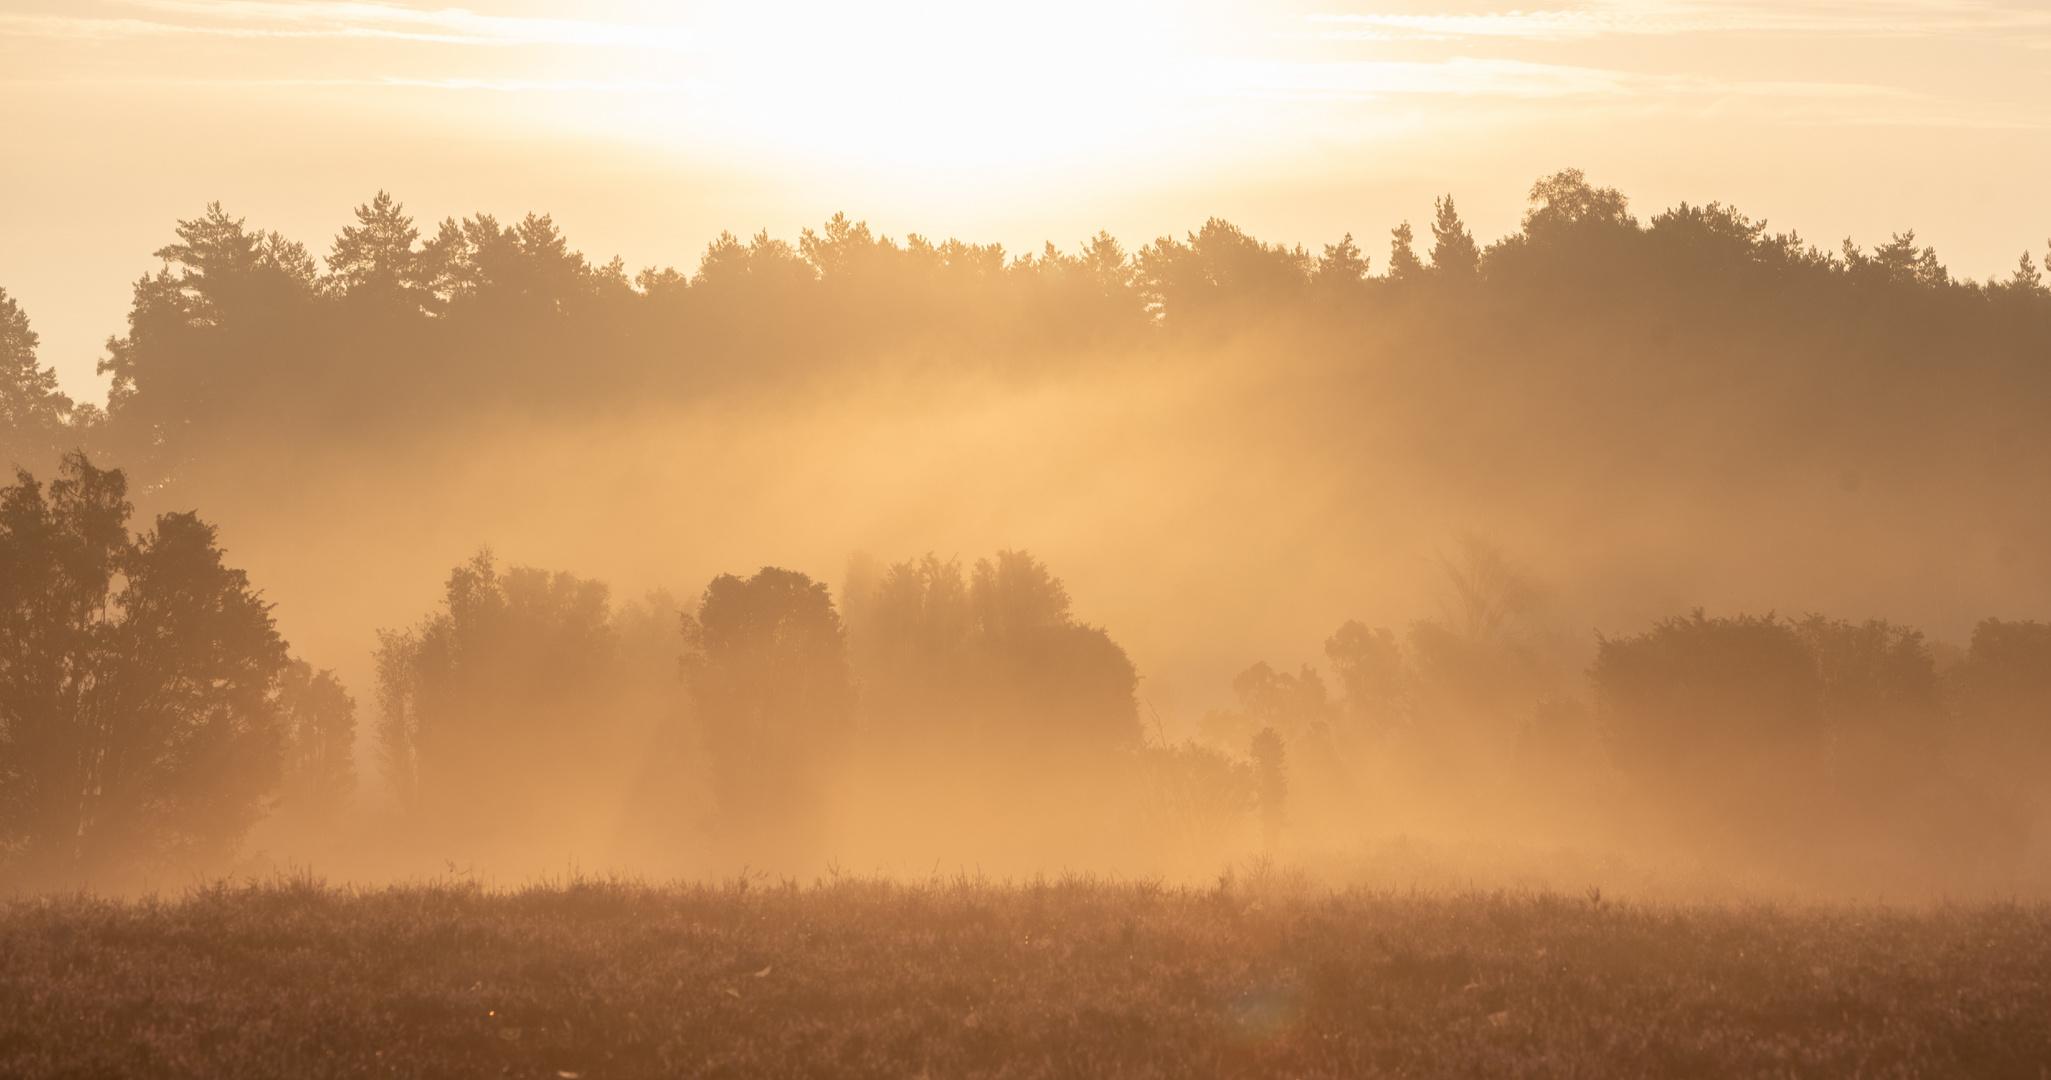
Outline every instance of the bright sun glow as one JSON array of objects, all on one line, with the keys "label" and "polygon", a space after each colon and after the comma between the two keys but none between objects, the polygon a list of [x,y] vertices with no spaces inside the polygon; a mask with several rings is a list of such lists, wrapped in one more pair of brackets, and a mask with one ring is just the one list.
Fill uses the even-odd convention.
[{"label": "bright sun glow", "polygon": [[[861,7],[813,0],[732,6],[693,17],[657,16],[644,47],[566,53],[523,76],[529,86],[554,85],[567,91],[540,110],[554,124],[691,153],[716,148],[787,168],[793,161],[832,162],[837,170],[929,184],[1007,185],[1094,169],[1114,172],[1144,161],[1158,171],[1190,159],[1191,143],[1261,129],[1234,117],[1245,105],[1244,72],[1206,58],[1192,9],[1153,0],[1063,0],[966,5],[923,0]],[[572,37],[598,37],[602,32],[582,26],[564,30]]]},{"label": "bright sun glow", "polygon": [[867,162],[955,170],[1018,162],[1020,158],[1098,153],[1173,122],[1172,34],[1165,5],[1144,0],[968,5],[927,0],[865,11],[834,3],[786,3],[757,5],[726,19],[718,36],[735,46],[705,60],[724,125],[734,137],[777,149],[799,148]]},{"label": "bright sun glow", "polygon": [[[234,69],[240,81],[289,86],[371,86],[413,91],[402,109],[512,128],[599,135],[701,157],[751,157],[782,171],[798,161],[903,181],[992,184],[1113,172],[1143,164],[1154,174],[1314,144],[1356,142],[1422,126],[1446,131],[1477,112],[1516,125],[1517,102],[1704,112],[1746,99],[1815,122],[2043,126],[2043,110],[1996,94],[1968,102],[1927,84],[1908,88],[1874,68],[1817,67],[1796,81],[1740,71],[1675,70],[1662,43],[1722,39],[1842,37],[2051,44],[2051,16],[2021,6],[1896,0],[1869,5],[1631,0],[1540,12],[1388,12],[1349,2],[1296,5],[1152,0],[843,3],[812,0],[690,5],[633,1],[440,7],[357,0],[93,0],[80,4],[19,0],[0,9],[0,41],[89,43],[77,65],[126,82],[204,83]],[[144,53],[114,62],[121,41],[144,43]]]}]

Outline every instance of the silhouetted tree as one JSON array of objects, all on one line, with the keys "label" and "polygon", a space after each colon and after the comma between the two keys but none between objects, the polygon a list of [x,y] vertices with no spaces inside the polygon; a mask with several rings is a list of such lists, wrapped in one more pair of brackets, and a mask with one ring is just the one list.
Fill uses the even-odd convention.
[{"label": "silhouetted tree", "polygon": [[1523,219],[1526,234],[1542,242],[1571,230],[1592,228],[1633,229],[1637,223],[1628,212],[1626,198],[1615,188],[1598,188],[1590,184],[1581,169],[1566,169],[1535,182],[1529,196],[1532,206]]},{"label": "silhouetted tree", "polygon": [[1103,629],[1082,624],[1071,615],[1065,586],[1043,564],[1024,551],[1001,551],[992,559],[978,559],[967,593],[976,647],[976,678],[984,685],[984,710],[999,740],[1021,749],[1040,747],[1062,753],[1091,753],[1136,747],[1140,740],[1136,698],[1137,675],[1128,657]]},{"label": "silhouetted tree", "polygon": [[1308,816],[1336,822],[1356,814],[1364,748],[1357,739],[1343,745],[1333,726],[1341,714],[1318,672],[1306,664],[1293,674],[1259,662],[1240,672],[1231,682],[1238,707],[1210,711],[1199,721],[1198,733],[1218,747],[1251,747],[1255,767],[1261,778],[1261,801],[1272,847],[1280,823],[1279,763],[1285,753],[1295,759],[1298,802]]},{"label": "silhouetted tree", "polygon": [[1934,660],[1920,631],[1879,619],[1854,624],[1813,614],[1795,624],[1797,631],[1815,654],[1822,690],[1821,705],[1832,747],[1833,766],[1842,783],[1864,789],[1860,796],[1868,802],[1905,794],[1942,761],[1945,716]]},{"label": "silhouetted tree", "polygon": [[823,279],[848,278],[874,271],[879,264],[894,262],[903,254],[897,246],[875,236],[865,221],[852,221],[843,213],[836,213],[819,231],[805,229],[801,231],[798,249],[805,261],[815,268]]},{"label": "silhouetted tree", "polygon": [[1099,299],[1111,306],[1137,307],[1135,288],[1136,268],[1121,244],[1107,232],[1101,230],[1085,244],[1075,256],[1061,256],[1062,260],[1086,281]]},{"label": "silhouetted tree", "polygon": [[1617,763],[1642,784],[1641,793],[1701,837],[1775,846],[1801,839],[1817,822],[1828,722],[1824,707],[1825,687],[1813,652],[1794,625],[1770,615],[1709,619],[1699,610],[1690,616],[1671,618],[1632,638],[1602,639],[1590,675]]},{"label": "silhouetted tree", "polygon": [[1007,551],[979,561],[967,577],[958,562],[927,556],[893,566],[863,586],[851,577],[848,593],[854,620],[854,653],[864,684],[871,727],[882,737],[956,752],[1022,754],[1052,758],[1136,749],[1140,744],[1135,671],[1122,649],[1101,629],[1074,620],[1064,585],[1027,552]]},{"label": "silhouetted tree", "polygon": [[1399,282],[1415,280],[1422,275],[1424,268],[1414,251],[1414,234],[1409,222],[1405,221],[1392,230],[1391,251],[1387,276],[1390,281]]},{"label": "silhouetted tree", "polygon": [[1289,790],[1286,761],[1286,743],[1274,728],[1264,728],[1251,737],[1250,751],[1259,780],[1259,799],[1265,844],[1271,851],[1279,846],[1282,833],[1288,821],[1287,804]]},{"label": "silhouetted tree", "polygon": [[1042,563],[1022,551],[1002,551],[965,572],[960,561],[927,555],[884,568],[864,556],[851,559],[844,595],[852,661],[862,694],[861,765],[864,779],[905,823],[898,836],[942,847],[985,844],[1010,853],[1101,853],[1140,841],[1164,845],[1179,859],[1195,858],[1191,846],[1231,810],[1206,804],[1191,821],[1179,821],[1176,808],[1231,797],[1209,756],[1142,744],[1136,697],[1137,676],[1129,658],[1104,630],[1075,620],[1065,586]]},{"label": "silhouetted tree", "polygon": [[1999,294],[2037,300],[2046,294],[2047,288],[2044,277],[2028,251],[2024,251],[2019,258],[2017,267],[2008,281],[1996,284],[1995,289]]},{"label": "silhouetted tree", "polygon": [[522,566],[500,571],[488,549],[452,572],[445,588],[445,608],[409,630],[380,632],[377,658],[379,707],[378,750],[389,786],[412,808],[463,836],[484,839],[514,835],[574,796],[593,758],[619,738],[610,704],[614,689],[616,635],[610,623],[609,591],[602,582]]},{"label": "silhouetted tree", "polygon": [[1223,745],[1237,745],[1261,731],[1272,731],[1293,744],[1309,737],[1328,738],[1333,706],[1322,678],[1316,670],[1305,664],[1296,674],[1276,670],[1265,662],[1258,662],[1234,676],[1232,686],[1239,708],[1209,711],[1200,722],[1199,731],[1206,738]]},{"label": "silhouetted tree", "polygon": [[692,284],[711,289],[754,287],[772,290],[792,288],[815,283],[820,271],[789,243],[771,238],[766,230],[761,230],[745,245],[730,232],[724,232],[709,244],[701,259],[698,272]]},{"label": "silhouetted tree", "polygon": [[937,746],[958,753],[982,735],[977,722],[980,703],[974,686],[972,626],[967,581],[957,560],[942,561],[931,554],[883,569],[857,559],[852,562],[842,598],[848,619],[851,658],[863,684],[863,710],[873,736],[896,753]]},{"label": "silhouetted tree", "polygon": [[1339,708],[1360,735],[1383,739],[1407,720],[1408,677],[1402,652],[1393,632],[1386,628],[1371,629],[1357,621],[1348,621],[1326,641],[1324,649],[1343,692]]},{"label": "silhouetted tree", "polygon": [[125,478],[71,453],[47,491],[26,472],[0,493],[0,845],[14,870],[33,881],[79,879],[145,863],[191,863],[224,856],[261,813],[262,800],[278,777],[280,745],[275,691],[287,664],[286,646],[244,572],[224,566],[213,528],[190,513],[162,514],[151,531],[131,538]]},{"label": "silhouetted tree", "polygon": [[283,749],[283,767],[278,790],[279,815],[315,823],[331,822],[355,791],[355,702],[332,670],[316,670],[304,660],[294,660],[282,671],[276,696]]},{"label": "silhouetted tree", "polygon": [[322,282],[327,289],[356,299],[420,308],[433,299],[431,292],[435,269],[419,250],[419,231],[400,203],[381,190],[371,203],[356,207],[356,225],[346,227],[336,238],[327,261],[330,275]]},{"label": "silhouetted tree", "polygon": [[1530,620],[1541,606],[1542,590],[1492,542],[1469,533],[1460,537],[1451,553],[1440,553],[1435,560],[1442,579],[1441,617],[1413,623],[1405,636],[1411,671],[1406,697],[1414,753],[1428,759],[1430,770],[1447,774],[1446,794],[1462,791],[1468,801],[1498,784],[1516,746],[1519,730],[1540,700],[1560,694],[1557,677],[1544,648],[1547,642]]},{"label": "silhouetted tree", "polygon": [[1312,272],[1312,282],[1323,290],[1343,293],[1357,290],[1366,281],[1370,269],[1369,260],[1356,245],[1351,233],[1346,233],[1336,245],[1326,245]]},{"label": "silhouetted tree", "polygon": [[1172,860],[1209,869],[1221,851],[1229,850],[1233,835],[1261,805],[1262,792],[1259,773],[1252,762],[1220,749],[1191,741],[1176,745],[1146,746],[1141,755],[1142,774],[1149,789],[1141,811],[1145,817],[1144,834],[1148,840],[1165,845]]},{"label": "silhouetted tree", "polygon": [[1732,208],[1715,203],[1697,207],[1684,202],[1654,217],[1645,235],[1668,273],[1687,287],[1700,289],[1725,286],[1755,268],[1757,255],[1765,235],[1765,223],[1753,221]]},{"label": "silhouetted tree", "polygon": [[1303,291],[1315,264],[1303,249],[1262,243],[1222,219],[1212,218],[1199,230],[1189,234],[1186,243],[1164,236],[1138,253],[1139,268],[1149,302],[1171,319],[1215,312],[1219,305],[1234,307],[1257,302],[1270,305],[1285,303]]},{"label": "silhouetted tree", "polygon": [[1908,856],[1918,863],[1947,862],[1959,867],[2003,846],[2015,807],[2002,805],[1998,792],[1970,789],[1956,771],[1954,731],[1932,653],[1920,631],[1877,619],[1858,624],[1812,615],[1794,625],[1814,654],[1820,681],[1833,827],[1840,839],[1868,850]]},{"label": "silhouetted tree", "polygon": [[1629,293],[1618,289],[1617,282],[1631,282],[1641,273],[1642,235],[1638,222],[1628,213],[1626,198],[1615,189],[1594,187],[1579,169],[1567,169],[1538,181],[1531,190],[1522,230],[1490,246],[1482,260],[1483,271],[1503,284],[1558,305],[1562,295],[1602,310]]},{"label": "silhouetted tree", "polygon": [[2051,798],[2051,682],[2051,623],[1986,619],[1975,627],[1966,656],[1951,674],[1965,765],[1979,782],[2037,804],[2040,811]]},{"label": "silhouetted tree", "polygon": [[1432,225],[1434,244],[1431,254],[1432,267],[1440,276],[1454,280],[1470,280],[1478,271],[1480,263],[1480,248],[1457,214],[1451,194],[1435,201],[1435,218]]},{"label": "silhouetted tree", "polygon": [[316,267],[303,246],[274,233],[253,232],[214,202],[202,217],[177,223],[178,242],[156,251],[166,268],[135,283],[128,335],[108,341],[108,357],[98,364],[98,373],[112,376],[107,409],[118,449],[159,476],[175,471],[191,440],[234,425],[252,391],[268,387],[284,373],[274,367],[276,348],[303,336],[315,294]]},{"label": "silhouetted tree", "polygon": [[1888,287],[1903,288],[1941,288],[1950,283],[1949,274],[1938,260],[1934,248],[1926,246],[1920,249],[1916,248],[1914,230],[1894,234],[1890,243],[1878,246],[1869,257],[1848,238],[1843,243],[1842,251],[1847,272],[1854,280],[1867,279]]},{"label": "silhouetted tree", "polygon": [[822,826],[828,769],[841,757],[850,735],[854,703],[841,621],[825,586],[798,572],[766,566],[748,578],[722,574],[707,586],[694,620],[685,623],[688,646],[685,669],[713,771],[713,784],[724,833],[745,851],[750,842],[809,847]]},{"label": "silhouetted tree", "polygon": [[27,315],[5,290],[0,288],[0,465],[15,467],[40,467],[55,458],[73,410],[73,402],[59,391],[54,368],[40,367],[37,357],[38,336],[32,329]]}]

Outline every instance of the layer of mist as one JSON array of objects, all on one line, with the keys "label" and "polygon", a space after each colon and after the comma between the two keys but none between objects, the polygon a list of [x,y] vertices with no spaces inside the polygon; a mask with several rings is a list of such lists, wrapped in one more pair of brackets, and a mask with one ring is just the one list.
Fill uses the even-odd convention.
[{"label": "layer of mist", "polygon": [[[96,490],[103,523],[125,499],[154,534],[103,550],[99,603],[68,608],[81,641],[109,656],[164,605],[123,584],[169,534],[160,515],[194,511],[276,628],[235,702],[170,713],[147,734],[77,735],[76,754],[155,754],[126,799],[99,772],[68,796],[26,747],[72,745],[55,685],[93,697],[57,652],[23,643],[0,692],[3,872],[26,888],[88,880],[107,889],[298,865],[354,881],[461,871],[511,883],[545,870],[670,874],[1079,870],[1192,879],[1260,854],[1345,880],[1905,895],[2041,889],[2051,871],[2051,630],[2041,625],[2051,573],[2051,296],[2028,255],[2008,281],[1956,281],[1911,234],[1828,253],[1722,206],[1672,208],[1641,224],[1620,194],[1570,171],[1539,181],[1522,230],[1483,247],[1443,199],[1422,260],[1404,223],[1380,274],[1349,236],[1316,253],[1264,244],[1222,221],[1129,252],[1109,236],[1017,257],[991,246],[882,238],[841,216],[791,242],[722,237],[692,273],[589,262],[546,219],[445,221],[429,238],[381,194],[324,259],[215,208],[180,226],[102,365],[115,379],[105,406],[70,403],[37,361],[27,315],[0,294],[0,450],[36,478]],[[168,751],[181,724],[253,732],[236,810],[193,815],[181,833],[93,824],[226,798]],[[46,640],[50,521],[22,480],[1,523],[16,643]]]}]

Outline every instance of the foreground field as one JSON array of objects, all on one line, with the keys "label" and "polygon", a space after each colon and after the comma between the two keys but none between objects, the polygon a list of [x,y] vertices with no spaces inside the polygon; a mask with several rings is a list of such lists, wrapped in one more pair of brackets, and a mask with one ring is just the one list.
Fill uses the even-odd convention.
[{"label": "foreground field", "polygon": [[2002,904],[1895,910],[1867,907],[1654,907],[1556,895],[1328,893],[1241,883],[1185,890],[1143,884],[831,883],[804,888],[743,882],[698,888],[579,883],[507,893],[446,884],[354,893],[302,882],[199,891],[180,899],[121,903],[79,898],[20,900],[0,910],[0,1074],[9,1077],[356,1077],[1573,1076],[2040,1077],[2051,1058],[2051,908]]}]

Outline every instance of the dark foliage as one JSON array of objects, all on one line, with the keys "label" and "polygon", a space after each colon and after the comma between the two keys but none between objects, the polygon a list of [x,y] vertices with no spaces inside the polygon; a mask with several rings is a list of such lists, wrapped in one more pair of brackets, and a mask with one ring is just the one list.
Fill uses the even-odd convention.
[{"label": "dark foliage", "polygon": [[42,469],[54,464],[70,432],[67,427],[75,418],[81,427],[90,427],[100,415],[96,408],[79,409],[58,390],[55,370],[40,366],[37,359],[38,336],[32,329],[27,315],[4,289],[0,289],[0,467]]},{"label": "dark foliage", "polygon": [[316,824],[330,824],[342,813],[356,786],[355,752],[356,703],[332,670],[315,670],[307,661],[293,660],[281,674],[277,701],[285,754],[277,798],[281,815]]},{"label": "dark foliage", "polygon": [[[370,449],[400,455],[511,413],[538,426],[753,393],[773,403],[889,369],[1027,380],[1107,360],[1147,375],[1212,351],[1277,370],[1277,422],[1229,438],[1297,438],[1339,489],[1394,456],[1456,506],[1527,501],[1571,517],[1568,494],[1600,491],[1606,504],[1758,509],[1750,495],[1790,476],[1900,485],[1929,519],[1999,517],[2018,536],[2043,524],[2020,491],[2051,459],[2027,437],[2051,401],[2051,293],[2027,255],[2007,281],[1962,281],[1907,232],[1875,248],[1826,251],[1720,204],[1676,206],[1641,221],[1622,194],[1571,169],[1538,181],[1519,231],[1484,246],[1443,197],[1424,237],[1401,224],[1380,277],[1350,234],[1321,252],[1261,241],[1220,218],[1129,252],[1108,235],[1015,258],[994,245],[887,238],[840,214],[793,242],[722,235],[689,273],[587,260],[546,217],[450,219],[424,231],[384,192],[362,207],[319,265],[303,246],[210,206],[158,251],[165,268],[137,282],[127,333],[109,344],[109,411],[70,405],[38,362],[26,315],[0,293],[0,451],[33,462],[76,442],[115,451],[152,495],[234,491],[253,468],[313,491]],[[1929,856],[1973,832],[2017,845],[2042,819],[2051,754],[2042,627],[1989,621],[1947,674],[1916,632],[1893,624],[1692,617],[1602,645],[1593,711],[1579,700],[1578,666],[1518,623],[1538,599],[1492,548],[1462,542],[1444,617],[1394,631],[1349,622],[1326,645],[1333,678],[1256,663],[1234,681],[1240,704],[1208,719],[1212,749],[1145,744],[1130,659],[1106,631],[1073,618],[1062,583],[1021,551],[963,566],[930,558],[877,569],[844,591],[847,636],[824,586],[780,569],[715,581],[690,621],[692,726],[685,731],[669,645],[626,653],[602,584],[483,560],[451,576],[447,611],[382,641],[379,698],[386,773],[404,802],[471,836],[516,833],[589,799],[609,767],[665,736],[669,757],[643,764],[650,785],[702,758],[721,824],[734,838],[815,835],[826,763],[848,756],[895,760],[908,798],[942,765],[980,791],[929,790],[935,807],[972,795],[1006,807],[1024,830],[1051,801],[1079,799],[1108,821],[1152,816],[1106,795],[1130,786],[1213,817],[1245,814],[1259,784],[1244,756],[1265,730],[1290,760],[1291,815],[1305,822],[1411,807],[1481,823],[1533,800],[1532,766],[1599,791],[1614,776],[1689,808],[1680,833],[1708,845],[1904,845]],[[88,673],[214,662],[123,626],[174,617],[148,590],[203,563],[213,539],[195,517],[170,515],[141,543],[108,522],[125,495],[52,484],[50,543],[23,541],[15,626],[28,656],[92,654],[82,667],[11,659],[25,701],[105,700],[123,725],[166,705]],[[296,667],[274,686],[246,671],[214,678],[214,688],[266,682],[274,747],[235,760],[287,760],[279,807],[331,807],[349,790],[347,693],[330,678]],[[62,753],[8,774],[18,794],[83,767]],[[240,808],[265,771],[252,764],[219,797]],[[214,808],[207,829],[228,836],[247,812]],[[1045,790],[984,784],[999,768]],[[1958,539],[1935,526],[1923,540],[1947,551]],[[114,616],[93,612],[120,579]]]},{"label": "dark foliage", "polygon": [[897,743],[956,751],[1069,758],[1137,748],[1141,737],[1135,694],[1137,676],[1127,655],[1102,629],[1081,624],[1072,616],[1066,588],[1043,564],[1024,551],[1005,551],[979,561],[966,579],[958,562],[927,556],[892,566],[879,574],[858,562],[847,589],[852,612],[851,647],[866,696],[866,720],[874,736]]},{"label": "dark foliage", "polygon": [[1348,621],[1325,642],[1325,653],[1341,686],[1341,702],[1346,724],[1360,737],[1381,739],[1404,720],[1407,712],[1406,687],[1403,655],[1392,631],[1386,628],[1371,629],[1358,621]]},{"label": "dark foliage", "polygon": [[7,870],[25,880],[47,883],[78,879],[132,862],[188,862],[224,855],[256,818],[278,772],[281,736],[275,694],[288,657],[269,614],[242,571],[224,566],[213,528],[190,513],[164,513],[146,535],[130,536],[123,474],[94,468],[83,455],[71,454],[48,490],[25,472],[0,493],[0,848]]},{"label": "dark foliage", "polygon": [[1816,820],[1815,798],[1821,777],[1826,733],[1822,679],[1814,654],[1793,626],[1772,616],[1709,619],[1699,611],[1690,616],[1673,618],[1634,638],[1603,640],[1590,674],[1620,765],[1647,785],[1679,791],[1691,831],[1735,835],[1744,844],[1760,844],[1792,839],[1789,832]]},{"label": "dark foliage", "polygon": [[[1579,446],[1548,451],[1597,463],[1634,455],[1647,468],[1684,464],[1708,450],[1704,426],[1669,423],[1678,412],[1732,411],[1726,426],[1770,438],[1789,465],[1817,456],[1883,469],[1910,469],[1960,417],[1960,391],[2003,407],[1979,426],[2019,421],[2044,404],[2051,293],[2027,255],[2011,279],[1981,283],[1956,279],[1908,232],[1868,252],[1850,242],[1830,253],[1719,204],[1676,206],[1641,223],[1620,193],[1569,169],[1536,183],[1522,230],[1485,247],[1472,238],[1448,195],[1436,204],[1428,263],[1414,255],[1409,225],[1398,228],[1386,275],[1374,277],[1350,234],[1321,255],[1262,242],[1221,219],[1129,252],[1102,233],[1069,255],[1054,249],[1014,257],[994,245],[887,239],[840,215],[796,242],[723,235],[707,248],[695,273],[591,264],[544,215],[504,225],[489,215],[445,221],[428,237],[382,192],[333,243],[324,275],[303,247],[210,207],[158,252],[167,268],[138,282],[129,326],[101,366],[115,381],[107,418],[90,409],[63,432],[102,442],[158,479],[285,431],[307,444],[389,437],[503,411],[563,417],[866,368],[889,358],[1011,371],[1057,370],[1077,357],[1253,340],[1345,361],[1366,349],[1434,367],[1449,378],[1400,382],[1412,413],[1447,420],[1496,413],[1494,403],[1579,395],[1596,413],[1572,417],[1537,408],[1521,421],[1533,439],[1565,422],[1586,429]],[[61,421],[67,406],[32,364],[32,335],[9,304],[9,408]],[[1720,384],[1752,389],[1742,401],[1691,395],[1711,373]]]},{"label": "dark foliage", "polygon": [[1269,849],[1279,847],[1282,832],[1287,823],[1287,803],[1288,791],[1286,745],[1275,728],[1267,727],[1255,733],[1250,740],[1250,754],[1258,780],[1259,801],[1264,835]]},{"label": "dark foliage", "polygon": [[614,782],[609,773],[647,725],[623,706],[631,681],[622,667],[609,590],[603,583],[522,566],[500,571],[488,550],[450,573],[443,610],[411,630],[381,633],[377,657],[380,715],[377,746],[387,782],[407,807],[456,836],[481,841],[505,841],[527,836],[590,798],[592,786]]},{"label": "dark foliage", "polygon": [[2051,802],[2051,626],[2041,622],[1988,619],[1976,626],[1967,653],[1950,675],[1958,712],[1957,753],[1970,776],[1990,793],[2022,803],[2040,814]]},{"label": "dark foliage", "polygon": [[2040,815],[2040,785],[2026,763],[2051,720],[2041,674],[2051,656],[2051,640],[2031,624],[1982,623],[1968,656],[1946,685],[1919,631],[1877,620],[1856,624],[1812,616],[1797,622],[1764,615],[1709,619],[1698,611],[1631,638],[1603,640],[1590,675],[1619,766],[1649,790],[1665,789],[1680,797],[1664,801],[1688,833],[1808,858],[1822,843],[1847,848],[1874,859],[1962,868],[1982,858],[2009,858]]},{"label": "dark foliage", "polygon": [[684,623],[691,651],[684,666],[712,771],[723,839],[741,852],[797,849],[813,855],[824,816],[823,789],[826,770],[847,749],[855,705],[841,620],[824,585],[796,572],[767,566],[748,578],[722,574],[707,587],[694,620]]},{"label": "dark foliage", "polygon": [[[1134,665],[1108,632],[1075,619],[1066,588],[1043,563],[1022,551],[1001,551],[964,573],[959,561],[926,556],[883,568],[864,555],[852,559],[844,592],[848,609],[850,657],[862,700],[858,752],[871,784],[908,836],[950,857],[979,858],[979,852],[1023,852],[1048,861],[1097,856],[1137,842],[1140,832],[1167,847],[1188,848],[1198,834],[1215,841],[1235,795],[1208,755],[1191,748],[1142,747]],[[1171,804],[1195,815],[1185,823],[1161,812]]]}]

